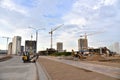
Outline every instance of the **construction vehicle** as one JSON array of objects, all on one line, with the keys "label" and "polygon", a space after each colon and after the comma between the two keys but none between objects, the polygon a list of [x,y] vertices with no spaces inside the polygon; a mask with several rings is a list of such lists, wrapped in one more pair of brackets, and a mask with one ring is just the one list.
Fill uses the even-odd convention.
[{"label": "construction vehicle", "polygon": [[32,37],[31,35],[31,40],[26,40],[25,43],[25,52],[23,52],[23,54],[22,58],[23,62],[36,62],[37,58],[38,58],[38,54],[36,52],[36,41],[32,41]]},{"label": "construction vehicle", "polygon": [[87,58],[83,56],[83,53],[79,52],[75,52],[72,48],[72,53],[73,59],[75,58],[84,59]]},{"label": "construction vehicle", "polygon": [[36,61],[38,58],[39,57],[37,53],[35,54],[30,55],[30,53],[28,52],[24,52],[26,53],[23,53],[22,59],[24,63],[27,62],[36,62]]}]

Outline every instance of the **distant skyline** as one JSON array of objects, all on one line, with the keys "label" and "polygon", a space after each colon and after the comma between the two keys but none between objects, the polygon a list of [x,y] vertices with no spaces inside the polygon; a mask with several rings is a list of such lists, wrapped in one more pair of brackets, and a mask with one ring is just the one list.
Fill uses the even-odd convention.
[{"label": "distant skyline", "polygon": [[[64,24],[64,25],[53,33],[53,48],[56,48],[56,43],[59,42],[63,42],[63,49],[65,49],[71,51],[71,49],[79,50],[78,49],[78,40],[80,37],[80,35],[89,34],[94,34],[92,35],[88,35],[88,46],[91,47],[100,47],[109,46],[114,43],[116,42],[120,42],[120,14],[120,0],[0,0],[0,49],[6,49],[6,39],[2,38],[3,36],[12,38],[15,36],[21,36],[22,38],[22,45],[26,44],[25,43],[25,40],[31,40],[31,35],[33,35],[33,40],[37,39],[36,38],[35,34],[35,30],[28,28],[29,26],[33,27],[37,29],[45,28],[45,30],[39,30],[38,45],[38,50],[42,50],[48,48],[50,48],[50,35],[49,33],[52,27],[52,29],[62,24]],[[9,38],[9,42],[13,41]]]}]

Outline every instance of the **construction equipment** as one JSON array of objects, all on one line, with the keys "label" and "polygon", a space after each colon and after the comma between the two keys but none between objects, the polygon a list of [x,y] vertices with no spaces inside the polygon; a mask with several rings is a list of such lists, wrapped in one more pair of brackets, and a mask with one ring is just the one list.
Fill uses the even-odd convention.
[{"label": "construction equipment", "polygon": [[81,59],[85,59],[86,57],[83,56],[83,53],[79,52],[75,52],[72,48],[72,55],[74,60],[78,59],[77,58]]},{"label": "construction equipment", "polygon": [[[37,29],[33,27],[27,27],[33,29],[36,31],[36,52],[37,54],[37,49],[38,37],[38,31],[41,30],[45,30],[45,28]],[[31,38],[32,40],[32,35]]]},{"label": "construction equipment", "polygon": [[95,32],[88,34],[84,33],[86,34],[79,36],[84,38],[81,38],[78,40],[79,44],[78,43],[79,49],[79,50],[82,54],[83,51],[84,54],[88,54],[89,53],[88,50],[88,41],[87,36],[95,35],[96,34],[103,33],[103,31],[98,31],[100,32]]},{"label": "construction equipment", "polygon": [[64,25],[63,23],[62,25],[60,25],[53,29],[51,27],[51,31],[48,33],[51,34],[51,48],[52,50],[52,45],[53,41],[52,38],[53,40],[52,35],[53,37],[53,32]]},{"label": "construction equipment", "polygon": [[22,59],[24,63],[27,62],[36,62],[39,56],[36,52],[36,54],[32,54],[32,55],[28,52],[24,52],[26,53],[23,53]]}]

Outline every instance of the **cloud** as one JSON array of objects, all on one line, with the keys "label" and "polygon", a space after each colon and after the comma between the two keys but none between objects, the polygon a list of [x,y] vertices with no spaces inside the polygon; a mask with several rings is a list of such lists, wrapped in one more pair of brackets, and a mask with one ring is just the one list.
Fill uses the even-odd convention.
[{"label": "cloud", "polygon": [[103,0],[104,5],[112,5],[117,4],[115,3],[119,0]]},{"label": "cloud", "polygon": [[9,9],[7,10],[13,11],[26,15],[27,13],[26,9],[25,9],[21,6],[16,4],[11,0],[1,0],[0,3],[0,7],[2,8]]},{"label": "cloud", "polygon": [[[55,28],[57,24],[63,24],[64,22],[64,26],[55,31],[53,36],[54,46],[54,48],[56,44],[55,43],[61,41],[59,42],[63,42],[65,50],[66,48],[70,50],[73,48],[77,50],[78,44],[77,42],[81,34],[95,32],[93,31],[98,31],[105,30],[105,34],[101,34],[91,37],[88,36],[89,41],[96,41],[101,39],[105,39],[107,42],[107,39],[114,40],[119,40],[119,34],[120,18],[120,2],[117,0],[89,0],[51,0],[25,0],[0,0],[0,26],[2,26],[0,30],[1,35],[3,35],[10,36],[19,35],[23,37],[23,43],[25,39],[30,39],[31,34],[33,34],[35,41],[35,31],[33,30],[23,30],[31,26],[37,29],[45,27],[47,29],[44,31],[40,31],[39,34],[39,46],[42,48],[46,48],[50,47],[50,35],[47,33],[52,29],[50,28]],[[112,39],[110,35],[114,35],[112,37]]]},{"label": "cloud", "polygon": [[[93,1],[83,0],[77,0],[73,5],[71,11],[68,12],[68,14],[63,16],[62,18],[66,24],[70,26],[70,25],[74,25],[76,26],[71,26],[74,28],[68,27],[69,32],[71,29],[71,32],[69,33],[69,37],[76,36],[73,38],[75,39],[71,38],[74,40],[76,39],[77,42],[77,39],[76,37],[80,38],[77,36],[76,35],[82,34],[80,32],[83,30],[83,32],[87,32],[89,31],[89,33],[93,32],[96,31],[96,32],[101,30],[105,30],[105,32],[100,34],[94,35],[92,36],[94,37],[88,37],[89,41],[98,41],[99,44],[99,42],[100,39],[104,39],[105,41],[109,40],[113,40],[113,41],[117,39],[118,40],[119,40],[118,35],[119,37],[118,32],[120,31],[120,30],[116,29],[119,27],[119,22],[116,22],[120,20],[120,19],[118,19],[120,15],[118,14],[120,13],[119,10],[118,0],[97,0]],[[109,37],[109,38],[108,40],[108,36],[111,36],[109,35],[114,35],[114,39]],[[101,45],[107,44],[106,43],[108,42],[105,42],[101,43]],[[76,33],[71,33],[73,32],[76,27]],[[63,34],[61,34],[61,36],[65,36],[63,35],[68,33],[67,32]],[[93,43],[95,44],[94,45],[96,45],[97,46],[101,46],[98,44]],[[73,43],[72,42],[73,41],[67,40],[70,41],[69,43]],[[90,46],[91,46],[94,44],[91,44],[90,42]],[[116,31],[117,33],[113,33]],[[85,30],[89,30],[87,31],[84,31]],[[91,29],[91,32],[90,31]]]},{"label": "cloud", "polygon": [[85,25],[87,21],[86,19],[78,15],[76,15],[72,13],[72,14],[67,15],[69,16],[65,16],[62,18],[66,21],[63,23],[70,25],[70,24],[73,25],[79,25],[77,26]]},{"label": "cloud", "polygon": [[56,39],[53,41],[57,43],[58,42],[63,42],[64,48],[64,49],[68,49],[66,50],[71,51],[73,49],[77,50],[77,41],[78,37],[75,36],[75,33],[67,33],[64,29],[64,33],[63,31],[60,35],[57,35]]}]

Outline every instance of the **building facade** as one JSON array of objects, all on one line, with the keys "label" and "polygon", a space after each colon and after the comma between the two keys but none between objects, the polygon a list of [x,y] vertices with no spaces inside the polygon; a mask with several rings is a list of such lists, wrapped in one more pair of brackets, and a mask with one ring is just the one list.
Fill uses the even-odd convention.
[{"label": "building facade", "polygon": [[120,54],[120,47],[119,42],[116,42],[111,45],[109,47],[110,50],[119,54]]},{"label": "building facade", "polygon": [[21,52],[24,52],[24,46],[21,46]]},{"label": "building facade", "polygon": [[32,54],[36,53],[36,41],[26,40],[25,43],[25,51],[31,53]]},{"label": "building facade", "polygon": [[12,54],[19,54],[21,51],[21,37],[19,36],[14,36],[13,40],[12,49]]},{"label": "building facade", "polygon": [[63,52],[63,43],[62,42],[58,42],[57,45],[57,51],[59,52]]},{"label": "building facade", "polygon": [[78,49],[79,51],[83,50],[87,50],[88,48],[88,40],[83,38],[80,38],[78,41]]},{"label": "building facade", "polygon": [[9,55],[12,54],[12,42],[10,42],[8,46],[8,53]]}]

